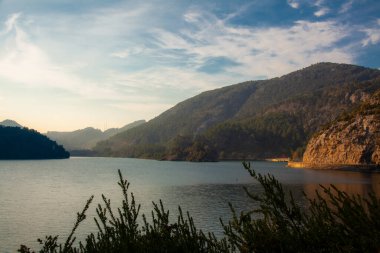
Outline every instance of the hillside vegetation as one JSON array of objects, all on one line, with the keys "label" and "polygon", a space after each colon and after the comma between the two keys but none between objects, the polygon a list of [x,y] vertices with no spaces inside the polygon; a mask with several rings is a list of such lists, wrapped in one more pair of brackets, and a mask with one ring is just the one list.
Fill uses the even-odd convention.
[{"label": "hillside vegetation", "polygon": [[68,158],[69,154],[64,148],[48,138],[34,130],[29,129],[25,128],[0,126],[0,159],[53,159]]},{"label": "hillside vegetation", "polygon": [[362,101],[366,99],[380,87],[380,71],[352,65],[328,63],[319,63],[283,76],[267,80],[246,82],[206,92],[182,102],[141,126],[125,131],[97,144],[94,150],[102,156],[134,157],[177,160],[210,161],[221,159],[259,159],[277,156],[289,156],[296,153],[304,148],[309,137],[322,126],[332,121],[344,112],[349,111]]}]

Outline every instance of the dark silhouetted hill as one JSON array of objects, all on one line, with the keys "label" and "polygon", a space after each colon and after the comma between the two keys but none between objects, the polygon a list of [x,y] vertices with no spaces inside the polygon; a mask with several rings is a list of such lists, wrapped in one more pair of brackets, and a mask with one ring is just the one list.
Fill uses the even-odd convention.
[{"label": "dark silhouetted hill", "polygon": [[25,128],[16,127],[0,126],[0,159],[57,159],[68,158],[70,155],[64,148],[48,138],[34,130],[29,129]]}]

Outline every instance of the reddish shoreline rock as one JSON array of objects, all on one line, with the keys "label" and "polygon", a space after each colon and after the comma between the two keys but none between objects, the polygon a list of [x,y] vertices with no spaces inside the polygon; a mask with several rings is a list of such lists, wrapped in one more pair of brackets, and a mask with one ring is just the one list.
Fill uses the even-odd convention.
[{"label": "reddish shoreline rock", "polygon": [[327,129],[323,130],[310,139],[303,156],[303,162],[307,164],[340,165],[380,165],[380,93],[379,91],[365,103],[355,112],[346,119],[337,122],[328,127]]}]

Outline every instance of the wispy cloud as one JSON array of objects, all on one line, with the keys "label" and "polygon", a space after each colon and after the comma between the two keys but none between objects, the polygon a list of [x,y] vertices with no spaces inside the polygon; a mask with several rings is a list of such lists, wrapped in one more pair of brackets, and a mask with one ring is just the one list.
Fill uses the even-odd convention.
[{"label": "wispy cloud", "polygon": [[110,104],[111,107],[131,112],[133,114],[129,116],[131,116],[138,119],[141,118],[141,115],[145,115],[148,119],[152,118],[158,115],[164,111],[169,109],[174,105],[170,103],[148,103],[126,102],[122,102],[120,103]]},{"label": "wispy cloud", "polygon": [[366,35],[366,36],[361,42],[362,46],[364,47],[370,45],[374,45],[380,42],[380,19],[377,19],[377,20],[375,24],[372,28],[367,28],[362,30]]},{"label": "wispy cloud", "polygon": [[[348,0],[344,3],[319,0],[288,0],[279,4],[278,0],[264,1],[249,1],[244,5],[233,2],[224,5],[218,1],[208,2],[176,1],[168,8],[166,1],[113,1],[107,2],[97,1],[93,4],[68,2],[64,4],[49,4],[45,1],[37,1],[32,4],[21,1],[0,1],[0,13],[2,17],[0,27],[0,78],[7,93],[1,93],[10,116],[18,107],[20,116],[26,111],[20,106],[26,99],[32,104],[47,100],[54,101],[58,97],[64,101],[59,108],[51,109],[52,116],[58,110],[62,113],[75,110],[75,122],[85,121],[82,113],[87,114],[86,120],[103,120],[99,117],[114,116],[116,110],[122,126],[126,120],[149,119],[168,107],[203,91],[248,80],[275,77],[320,61],[354,63],[358,46],[363,52],[367,46],[379,44],[380,38],[380,21],[376,19],[376,23],[365,22],[356,25],[328,14],[346,13],[350,16],[354,4],[360,6],[360,1]],[[41,102],[35,111],[45,108],[48,102]],[[283,12],[272,7],[289,5]],[[19,94],[24,90],[28,90],[30,94]],[[287,15],[284,22],[281,15]],[[66,101],[73,107],[65,106]],[[290,7],[298,10],[291,12]],[[35,90],[42,94],[35,95]],[[19,98],[11,100],[12,96]]]},{"label": "wispy cloud", "polygon": [[98,98],[107,94],[111,95],[112,91],[103,88],[97,84],[88,81],[70,72],[62,66],[53,62],[45,52],[39,47],[30,41],[27,33],[18,25],[17,21],[20,17],[20,13],[11,16],[5,23],[6,25],[5,32],[9,34],[0,51],[0,76],[15,83],[31,86],[39,86],[51,88],[57,88],[87,97]]},{"label": "wispy cloud", "polygon": [[315,14],[314,15],[318,17],[324,16],[325,15],[329,13],[330,9],[325,7],[321,8],[317,11],[313,13]]},{"label": "wispy cloud", "polygon": [[318,10],[314,12],[314,16],[319,17],[320,17],[324,16],[330,12],[330,9],[329,8],[324,5],[326,5],[325,0],[316,0],[313,5],[317,7],[318,9]]},{"label": "wispy cloud", "polygon": [[342,5],[340,8],[339,13],[345,13],[351,9],[354,2],[354,0],[349,0],[343,4]]},{"label": "wispy cloud", "polygon": [[118,51],[111,53],[112,58],[113,57],[122,58],[127,58],[134,55],[138,55],[144,52],[145,51],[149,51],[149,49],[141,46],[137,46],[133,47],[119,51]]},{"label": "wispy cloud", "polygon": [[335,48],[335,44],[348,35],[346,29],[333,21],[316,22],[298,21],[289,27],[251,28],[231,25],[209,13],[191,11],[183,17],[190,25],[187,30],[183,30],[178,34],[162,30],[155,30],[157,44],[164,50],[174,49],[181,51],[194,67],[203,66],[210,58],[221,57],[226,58],[238,64],[225,68],[224,71],[232,75],[243,76],[247,78],[253,78],[261,76],[272,77],[280,75],[303,66],[319,61],[352,62],[353,58],[348,48]]},{"label": "wispy cloud", "polygon": [[[123,87],[128,87],[133,93],[133,90],[141,94],[142,91],[151,93],[152,94],[158,94],[162,93],[162,95],[169,92],[174,93],[181,93],[185,91],[195,95],[198,92],[219,87],[222,85],[226,85],[233,82],[234,78],[224,74],[218,75],[211,75],[204,73],[200,73],[193,69],[186,69],[172,66],[174,67],[155,67],[129,73],[118,72],[114,71],[109,73],[109,79]],[[173,99],[169,99],[176,101],[176,97]],[[168,97],[164,98],[164,99],[168,100]]]},{"label": "wispy cloud", "polygon": [[287,2],[289,6],[290,6],[295,9],[297,9],[301,6],[300,5],[299,1],[295,0],[288,0]]},{"label": "wispy cloud", "polygon": [[10,32],[14,29],[15,26],[17,21],[21,15],[21,13],[15,13],[11,15],[10,16],[6,21],[4,25],[5,25],[5,29],[0,33],[2,34],[6,34]]}]

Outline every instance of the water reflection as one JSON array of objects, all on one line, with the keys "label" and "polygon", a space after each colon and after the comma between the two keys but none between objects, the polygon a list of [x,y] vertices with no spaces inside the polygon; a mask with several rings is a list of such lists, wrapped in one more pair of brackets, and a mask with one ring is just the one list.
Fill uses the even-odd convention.
[{"label": "water reflection", "polygon": [[207,185],[181,186],[169,187],[163,191],[164,194],[162,198],[168,209],[173,210],[173,218],[178,214],[176,210],[179,204],[184,211],[188,211],[193,218],[197,227],[207,232],[215,232],[217,236],[223,236],[223,231],[219,218],[228,223],[232,216],[232,213],[228,205],[229,201],[235,208],[236,206],[238,212],[251,209],[253,204],[250,200],[244,193],[242,185],[224,184],[220,185]]},{"label": "water reflection", "polygon": [[[238,212],[255,208],[257,204],[251,201],[243,191],[243,186],[247,186],[251,192],[259,194],[263,191],[243,168],[240,162],[201,163],[173,162],[166,162],[132,159],[100,158],[39,161],[0,161],[0,252],[15,252],[22,242],[35,249],[39,247],[36,238],[42,238],[46,235],[60,235],[59,239],[63,241],[71,229],[77,212],[81,210],[88,197],[94,194],[95,200],[88,213],[88,218],[79,228],[76,234],[81,241],[90,232],[96,232],[96,226],[92,218],[95,214],[95,204],[100,203],[102,193],[112,200],[112,207],[120,207],[121,192],[117,184],[118,179],[117,170],[121,170],[124,176],[131,184],[131,190],[135,195],[138,202],[142,204],[142,212],[151,217],[152,201],[158,202],[161,198],[166,208],[170,210],[171,217],[175,217],[180,204],[183,211],[189,211],[198,227],[206,231],[212,231],[219,235],[224,234],[219,218],[227,222],[232,216],[227,202],[231,202]],[[332,183],[351,194],[366,195],[372,189],[380,198],[380,174],[369,174],[354,172],[303,170],[286,168],[286,163],[254,162],[251,166],[258,172],[264,174],[270,173],[283,183],[286,191],[291,190],[300,206],[306,203],[301,192],[305,192],[312,197],[319,184],[328,185]]]},{"label": "water reflection", "polygon": [[311,181],[306,178],[313,177],[313,181],[317,181],[319,183],[308,183],[304,185],[304,191],[309,198],[316,198],[316,191],[318,190],[322,197],[326,196],[321,186],[328,188],[333,184],[338,190],[343,191],[350,195],[368,196],[369,193],[373,193],[378,198],[380,198],[380,173],[363,173],[347,171],[324,171],[322,174],[324,178],[321,180],[316,180],[316,175],[314,174],[305,173],[306,181]]}]

